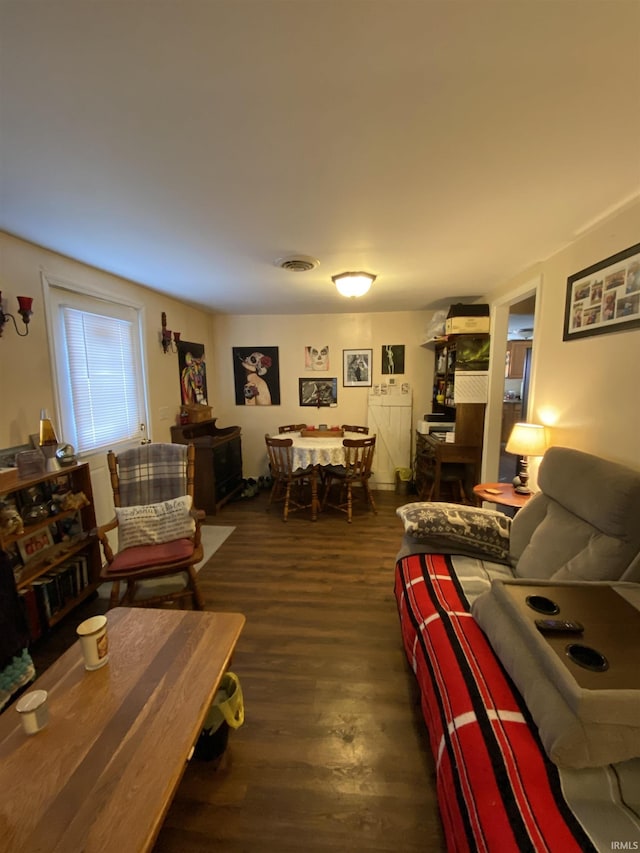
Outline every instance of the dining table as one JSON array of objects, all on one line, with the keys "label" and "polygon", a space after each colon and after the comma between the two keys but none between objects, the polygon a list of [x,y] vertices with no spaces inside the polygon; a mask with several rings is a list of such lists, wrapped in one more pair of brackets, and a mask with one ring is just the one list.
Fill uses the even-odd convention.
[{"label": "dining table", "polygon": [[330,465],[345,465],[345,450],[343,444],[343,439],[361,439],[365,437],[362,433],[350,432],[345,431],[343,435],[326,435],[319,432],[318,436],[304,436],[299,432],[289,432],[284,435],[274,433],[273,438],[288,438],[292,439],[293,470],[304,470],[308,468],[311,470],[311,517],[313,521],[317,520],[318,513],[320,509],[320,500],[318,494],[318,481],[321,468]]}]

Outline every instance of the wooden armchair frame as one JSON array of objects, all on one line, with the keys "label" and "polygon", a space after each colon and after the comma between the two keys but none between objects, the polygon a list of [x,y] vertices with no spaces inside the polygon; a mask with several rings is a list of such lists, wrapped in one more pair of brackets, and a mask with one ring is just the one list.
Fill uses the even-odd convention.
[{"label": "wooden armchair frame", "polygon": [[[205,513],[192,507],[191,514],[195,522],[195,531],[189,540],[183,539],[161,545],[138,546],[114,553],[107,534],[119,528],[117,517],[97,529],[97,535],[102,546],[106,561],[101,570],[101,581],[113,583],[108,608],[120,605],[149,607],[172,602],[190,601],[194,609],[204,610],[204,601],[198,585],[195,565],[203,559],[200,523]],[[182,589],[141,598],[136,598],[140,582],[181,574],[186,575],[186,585]],[[182,447],[185,454],[186,470],[186,494],[193,499],[195,474],[195,446],[191,445],[167,445],[172,448]],[[107,458],[115,508],[122,506],[118,458],[113,451],[108,451]],[[120,592],[122,582],[126,582],[126,589],[121,597]],[[140,563],[135,565],[139,557]]]}]

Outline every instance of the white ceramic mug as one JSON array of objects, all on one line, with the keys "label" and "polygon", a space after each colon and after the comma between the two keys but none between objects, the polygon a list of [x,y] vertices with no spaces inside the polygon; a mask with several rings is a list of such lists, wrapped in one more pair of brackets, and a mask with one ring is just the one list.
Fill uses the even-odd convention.
[{"label": "white ceramic mug", "polygon": [[49,718],[47,699],[48,695],[46,690],[35,690],[25,694],[16,702],[16,710],[20,713],[22,725],[24,730],[27,735],[35,734],[47,725]]},{"label": "white ceramic mug", "polygon": [[80,640],[86,670],[92,671],[100,668],[108,662],[108,650],[107,617],[103,615],[98,615],[83,621],[76,630]]}]

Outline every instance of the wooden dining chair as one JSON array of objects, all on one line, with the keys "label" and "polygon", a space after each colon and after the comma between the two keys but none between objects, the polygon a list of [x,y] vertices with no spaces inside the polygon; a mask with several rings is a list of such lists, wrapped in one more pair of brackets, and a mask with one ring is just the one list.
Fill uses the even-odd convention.
[{"label": "wooden dining chair", "polygon": [[[376,435],[362,439],[343,439],[343,445],[345,452],[345,464],[338,466],[325,466],[323,470],[324,476],[324,492],[322,502],[322,507],[328,506],[346,513],[348,523],[352,523],[353,497],[353,486],[360,484],[365,498],[373,511],[377,515],[377,509],[369,485],[376,442]],[[339,487],[339,493],[337,503],[329,500],[331,489],[337,483]]]},{"label": "wooden dining chair", "polygon": [[273,483],[269,500],[268,509],[276,501],[283,500],[283,521],[287,521],[289,513],[302,509],[310,508],[312,504],[310,495],[306,503],[307,496],[305,492],[314,473],[312,466],[304,469],[293,470],[293,442],[291,438],[278,438],[265,434],[265,440]]},{"label": "wooden dining chair", "polygon": [[416,481],[420,483],[418,497],[419,501],[447,500],[454,503],[469,504],[465,488],[465,482],[467,478],[467,468],[464,463],[448,462],[442,462],[440,468],[440,482],[439,493],[435,494],[436,472],[436,457],[430,445],[424,445],[422,450],[418,451],[416,458]]},{"label": "wooden dining chair", "polygon": [[435,466],[423,469],[424,486],[419,499],[423,501],[442,500],[447,500],[453,503],[469,504],[465,489],[465,479],[467,475],[466,467],[464,463],[442,462],[441,466],[439,495],[435,496]]},{"label": "wooden dining chair", "polygon": [[342,427],[343,431],[348,432],[357,433],[367,435],[369,434],[369,429],[367,426],[349,425],[343,424]]},{"label": "wooden dining chair", "polygon": [[301,432],[302,430],[307,428],[307,424],[290,424],[284,425],[278,427],[279,434],[284,434],[292,432]]},{"label": "wooden dining chair", "polygon": [[[204,610],[204,601],[198,586],[195,565],[203,559],[203,551],[200,539],[200,519],[205,515],[193,508],[195,464],[195,445],[149,443],[124,451],[117,455],[110,450],[107,455],[116,516],[111,522],[98,528],[97,533],[106,561],[100,575],[102,582],[112,582],[109,608],[120,605],[149,607],[170,602],[189,600],[194,610]],[[177,575],[178,589],[139,597],[140,582],[165,578]],[[107,533],[118,530],[118,549],[114,552]],[[121,582],[126,584],[124,595],[120,596]]]}]

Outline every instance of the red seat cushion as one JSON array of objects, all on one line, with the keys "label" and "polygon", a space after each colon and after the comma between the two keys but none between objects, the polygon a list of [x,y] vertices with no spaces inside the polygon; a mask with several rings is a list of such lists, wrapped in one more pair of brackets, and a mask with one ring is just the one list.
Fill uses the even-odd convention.
[{"label": "red seat cushion", "polygon": [[120,552],[116,555],[114,561],[103,571],[103,575],[129,571],[146,568],[151,566],[160,568],[166,564],[170,564],[188,559],[194,553],[194,545],[191,539],[179,539],[165,543],[131,547]]}]

